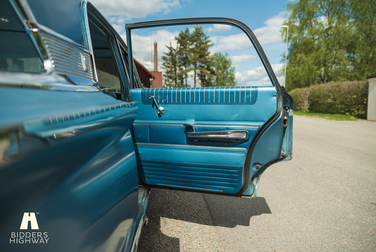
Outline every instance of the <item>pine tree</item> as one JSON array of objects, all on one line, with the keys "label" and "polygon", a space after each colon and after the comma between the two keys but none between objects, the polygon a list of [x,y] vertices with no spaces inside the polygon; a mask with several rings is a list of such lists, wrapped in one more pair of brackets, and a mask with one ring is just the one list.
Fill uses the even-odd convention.
[{"label": "pine tree", "polygon": [[195,26],[193,32],[191,36],[191,59],[193,74],[194,83],[194,87],[196,87],[197,79],[197,73],[199,72],[198,76],[202,84],[205,85],[208,77],[212,77],[211,65],[212,63],[210,60],[210,53],[209,48],[213,45],[210,40],[208,36],[203,32],[201,26]]},{"label": "pine tree", "polygon": [[166,46],[169,50],[162,58],[163,60],[162,67],[165,71],[164,76],[165,87],[188,87],[188,83],[189,73],[193,71],[194,87],[197,87],[197,79],[198,79],[201,87],[220,86],[235,86],[236,82],[234,73],[235,69],[232,65],[232,63],[227,54],[216,53],[211,56],[209,50],[212,45],[209,37],[203,31],[201,26],[195,26],[192,34],[188,28],[178,34],[175,38],[177,45],[174,49],[172,45]]},{"label": "pine tree", "polygon": [[181,86],[185,86],[186,87],[188,86],[187,81],[188,83],[188,74],[190,70],[191,60],[190,62],[191,56],[191,36],[190,32],[188,28],[186,28],[184,32],[182,30],[179,34],[175,39],[177,42],[177,60],[180,67],[181,68],[178,73],[178,80]]},{"label": "pine tree", "polygon": [[168,47],[168,52],[163,56],[162,57],[163,60],[162,67],[164,70],[163,79],[164,77],[164,85],[169,88],[174,87],[178,87],[180,86],[178,82],[178,65],[176,51],[178,50],[172,46],[170,41],[170,46],[166,45],[167,49]]}]

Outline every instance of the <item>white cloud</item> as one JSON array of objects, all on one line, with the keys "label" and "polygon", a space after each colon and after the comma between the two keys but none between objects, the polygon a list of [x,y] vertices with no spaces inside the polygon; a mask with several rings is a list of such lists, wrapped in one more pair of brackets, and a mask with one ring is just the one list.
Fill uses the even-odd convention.
[{"label": "white cloud", "polygon": [[263,66],[262,66],[257,67],[257,68],[243,72],[236,72],[235,76],[237,81],[237,86],[264,86],[271,85],[270,82],[269,78],[266,74],[265,70]]},{"label": "white cloud", "polygon": [[273,64],[272,67],[274,72],[276,76],[277,76],[281,75],[279,74],[281,69],[284,69],[284,63],[280,63],[278,64]]},{"label": "white cloud", "polygon": [[[237,81],[237,86],[268,86],[272,85],[269,77],[264,67],[265,66],[259,66],[254,69],[242,72],[236,72],[235,76]],[[277,76],[281,68],[283,68],[284,64],[273,64],[272,66],[273,70]],[[284,77],[277,77],[280,84],[284,84]]]},{"label": "white cloud", "polygon": [[230,57],[233,63],[241,62],[245,62],[249,61],[253,58],[257,58],[256,57],[255,55],[241,54],[243,55],[238,55],[232,56]]},{"label": "white cloud", "polygon": [[165,30],[159,30],[148,36],[143,36],[138,34],[134,32],[132,34],[132,44],[133,54],[134,58],[144,65],[149,70],[153,71],[154,67],[154,62],[153,64],[154,56],[154,42],[158,42],[158,70],[161,71],[162,56],[164,56],[164,53],[169,51],[166,47],[171,42],[172,46],[176,49],[176,43],[175,38],[178,34],[178,32],[172,32]]},{"label": "white cloud", "polygon": [[281,63],[277,64],[273,64],[272,67],[275,74],[276,75],[280,85],[284,85],[285,84],[284,81],[285,83],[285,78],[283,74],[280,74],[282,69],[284,69],[284,63]]},{"label": "white cloud", "polygon": [[262,45],[270,44],[273,43],[282,42],[282,40],[280,31],[283,21],[284,23],[285,17],[285,12],[280,12],[279,14],[265,21],[266,26],[254,30],[254,32],[256,36]]},{"label": "white cloud", "polygon": [[95,6],[105,15],[122,15],[123,19],[126,20],[133,18],[140,18],[145,17],[150,14],[157,13],[162,13],[166,14],[173,10],[181,7],[179,0],[117,0],[91,0],[94,6]]},{"label": "white cloud", "polygon": [[212,49],[213,52],[222,51],[220,52],[225,52],[229,50],[240,50],[252,46],[251,42],[246,34],[242,33],[239,34],[227,36],[210,36],[211,40],[214,44],[213,48]]},{"label": "white cloud", "polygon": [[[123,35],[125,30],[124,25],[114,24],[112,24],[112,27],[121,35]],[[125,37],[124,36],[123,40],[126,41]]]},{"label": "white cloud", "polygon": [[228,25],[217,24],[213,24],[213,27],[210,27],[206,30],[210,33],[211,32],[227,32],[231,31],[232,26]]}]

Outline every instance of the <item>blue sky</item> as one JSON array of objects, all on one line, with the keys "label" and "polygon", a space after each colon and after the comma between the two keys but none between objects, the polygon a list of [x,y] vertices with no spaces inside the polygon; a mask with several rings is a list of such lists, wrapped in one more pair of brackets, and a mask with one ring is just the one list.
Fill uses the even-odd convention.
[{"label": "blue sky", "polygon": [[[252,29],[258,38],[272,66],[278,77],[280,83],[284,84],[284,78],[279,74],[279,70],[284,67],[281,60],[285,50],[286,44],[282,41],[280,31],[282,23],[287,17],[285,8],[290,0],[267,0],[263,1],[249,0],[234,0],[230,1],[218,0],[214,1],[196,0],[91,0],[92,3],[102,12],[123,38],[125,38],[124,24],[129,23],[162,19],[201,17],[224,17],[236,19],[244,23]],[[257,80],[262,75],[254,74],[260,70],[256,65],[248,65],[248,70],[243,66],[238,63],[237,73],[236,77],[239,85],[251,85],[246,81],[251,77]],[[229,54],[232,60],[238,60],[241,55],[245,56],[245,53],[233,52],[230,49]],[[213,32],[209,35],[214,38],[225,35]],[[138,33],[134,33],[140,35],[138,42],[146,38],[142,37],[145,33]],[[159,56],[164,55],[160,51],[161,46],[158,43],[158,50]],[[153,40],[158,37],[156,32],[154,35]],[[145,61],[144,63],[148,68],[148,62]],[[150,37],[148,43],[150,52]],[[167,30],[165,33],[159,33],[159,35],[166,34]],[[234,29],[231,34],[235,34]]]}]

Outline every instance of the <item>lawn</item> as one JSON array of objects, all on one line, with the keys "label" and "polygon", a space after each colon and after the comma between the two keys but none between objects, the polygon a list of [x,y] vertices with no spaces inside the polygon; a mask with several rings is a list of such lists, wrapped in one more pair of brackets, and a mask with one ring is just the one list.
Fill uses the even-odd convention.
[{"label": "lawn", "polygon": [[354,117],[355,116],[340,114],[326,114],[309,112],[300,110],[301,111],[293,111],[294,115],[299,115],[311,117],[317,117],[331,120],[344,121],[355,121],[358,119]]}]

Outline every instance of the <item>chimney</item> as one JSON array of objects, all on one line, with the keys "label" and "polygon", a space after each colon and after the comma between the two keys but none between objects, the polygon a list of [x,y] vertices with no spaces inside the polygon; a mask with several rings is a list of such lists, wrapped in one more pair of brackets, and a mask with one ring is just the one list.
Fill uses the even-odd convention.
[{"label": "chimney", "polygon": [[154,42],[154,72],[158,72],[158,62],[157,47],[157,42]]}]

